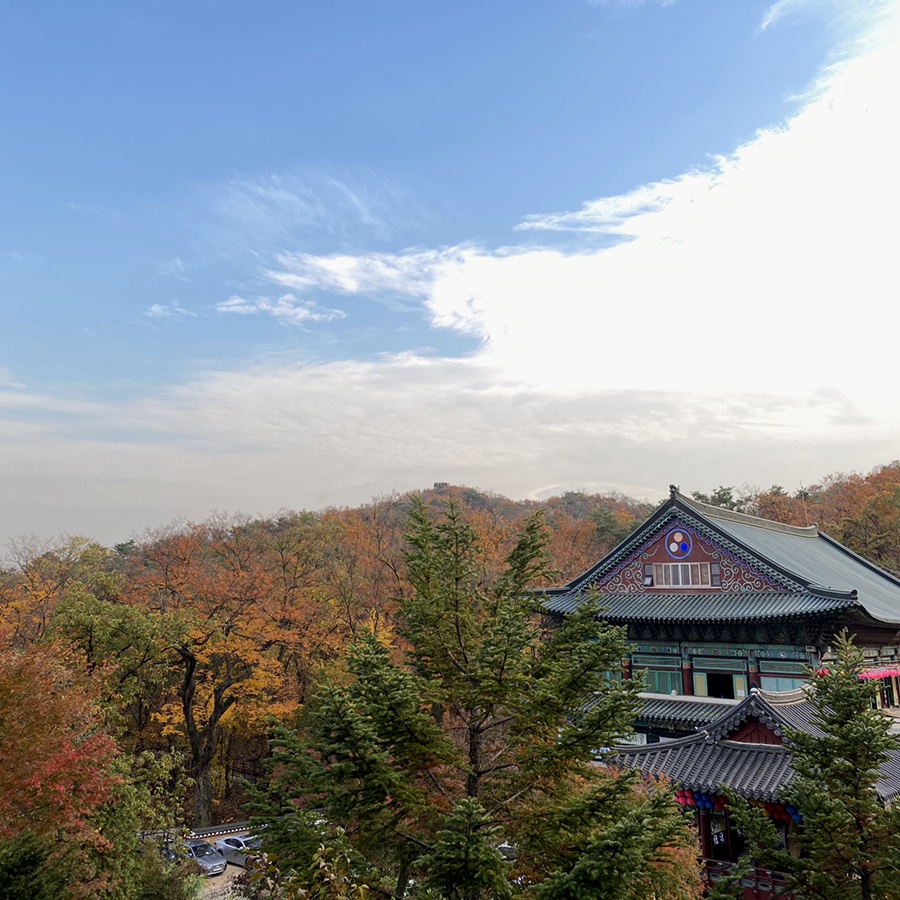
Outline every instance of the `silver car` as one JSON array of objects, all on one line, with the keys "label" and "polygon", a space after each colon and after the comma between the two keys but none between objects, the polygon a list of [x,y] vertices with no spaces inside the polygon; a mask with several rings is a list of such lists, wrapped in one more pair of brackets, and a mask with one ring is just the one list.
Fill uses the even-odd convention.
[{"label": "silver car", "polygon": [[220,839],[215,842],[215,847],[225,858],[229,862],[239,866],[246,866],[248,856],[254,855],[259,849],[261,842],[259,837],[246,834],[241,834]]},{"label": "silver car", "polygon": [[225,872],[227,865],[225,857],[209,843],[203,840],[189,840],[185,846],[187,854],[198,866],[202,874],[209,876],[216,876]]}]

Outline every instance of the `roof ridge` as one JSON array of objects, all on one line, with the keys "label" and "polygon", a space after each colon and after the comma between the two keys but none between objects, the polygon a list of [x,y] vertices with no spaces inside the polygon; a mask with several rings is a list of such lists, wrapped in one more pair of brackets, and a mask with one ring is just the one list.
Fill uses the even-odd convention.
[{"label": "roof ridge", "polygon": [[819,533],[817,525],[803,526],[790,525],[704,503],[688,497],[674,490],[671,496],[708,518],[717,518],[722,520],[792,535],[800,537],[814,538],[818,537]]},{"label": "roof ridge", "polygon": [[806,702],[810,702],[809,687],[802,686],[788,691],[779,692],[767,691],[760,688],[751,688],[751,692],[756,694],[760,698],[774,708]]},{"label": "roof ridge", "polygon": [[644,691],[637,694],[641,699],[648,700],[656,700],[672,702],[684,702],[688,704],[706,703],[713,705],[719,705],[730,708],[738,705],[740,701],[733,699],[700,696],[696,695],[675,694],[669,693],[667,694]]}]

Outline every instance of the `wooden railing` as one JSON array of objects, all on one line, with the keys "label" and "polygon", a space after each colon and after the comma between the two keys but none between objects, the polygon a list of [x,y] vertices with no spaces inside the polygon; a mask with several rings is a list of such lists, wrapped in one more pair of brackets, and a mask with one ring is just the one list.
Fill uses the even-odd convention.
[{"label": "wooden railing", "polygon": [[[781,873],[753,866],[746,876],[742,880],[743,892],[743,900],[772,900],[775,896],[781,900],[793,900],[793,895],[786,893],[786,880]],[[734,864],[715,860],[706,859],[704,862],[707,878],[713,882],[727,875]]]}]

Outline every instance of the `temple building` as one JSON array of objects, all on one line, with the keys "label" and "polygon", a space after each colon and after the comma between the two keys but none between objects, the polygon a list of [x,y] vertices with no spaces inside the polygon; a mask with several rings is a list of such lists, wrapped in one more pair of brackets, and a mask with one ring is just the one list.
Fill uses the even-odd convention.
[{"label": "temple building", "polygon": [[[815,721],[816,711],[803,689],[771,694],[751,687],[750,696],[707,727],[687,737],[637,747],[621,748],[606,760],[616,766],[639,769],[646,776],[665,776],[676,788],[675,800],[694,812],[707,876],[713,879],[727,871],[746,849],[742,834],[732,820],[722,785],[762,808],[779,832],[782,845],[790,851],[796,846],[795,837],[802,820],[798,810],[781,802],[780,791],[792,777],[790,752],[783,739],[788,728],[821,735]],[[782,894],[786,882],[781,874],[752,866],[743,881],[743,900],[767,900],[774,894]],[[875,789],[882,804],[894,803],[900,793],[900,742],[883,766]]]},{"label": "temple building", "polygon": [[[598,599],[603,620],[626,628],[629,647],[623,667],[626,677],[644,677],[647,688],[635,728],[639,746],[620,747],[602,759],[613,765],[639,769],[646,776],[665,776],[676,790],[676,800],[694,812],[707,875],[714,880],[745,852],[742,836],[731,821],[722,786],[761,806],[780,830],[784,846],[790,850],[800,822],[799,812],[779,801],[780,790],[791,777],[791,755],[783,740],[788,728],[816,732],[813,707],[802,688],[811,674],[829,664],[834,636],[846,629],[867,660],[862,676],[879,681],[879,705],[900,724],[900,581],[811,527],[793,527],[696,502],[672,487],[669,500],[618,547],[567,586],[545,592],[545,605],[551,616],[562,617],[593,597]],[[743,882],[743,900],[763,900],[781,892],[786,883],[778,873],[753,868]],[[895,802],[900,792],[900,743],[882,770],[877,792],[883,804]]]},{"label": "temple building", "polygon": [[810,672],[827,663],[834,634],[846,629],[863,650],[868,664],[867,676],[880,681],[880,703],[888,713],[900,704],[900,581],[818,531],[817,526],[794,527],[700,503],[682,495],[673,485],[669,500],[612,552],[567,585],[546,592],[545,605],[552,616],[564,616],[592,596],[599,598],[604,621],[627,627],[630,653],[623,662],[626,675],[643,673],[648,688],[636,727],[638,739],[649,743],[686,735],[716,720],[749,696],[752,687],[767,692],[791,691],[801,686]]}]

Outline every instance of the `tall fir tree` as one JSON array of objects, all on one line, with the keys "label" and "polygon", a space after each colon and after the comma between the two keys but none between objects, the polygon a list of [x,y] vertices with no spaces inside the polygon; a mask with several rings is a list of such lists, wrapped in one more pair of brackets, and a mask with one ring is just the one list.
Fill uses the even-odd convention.
[{"label": "tall fir tree", "polygon": [[697,867],[690,862],[692,836],[665,789],[641,784],[634,773],[618,773],[595,763],[597,752],[625,738],[636,711],[638,683],[620,683],[625,631],[600,624],[596,609],[586,607],[550,628],[528,586],[547,575],[546,534],[540,515],[528,521],[502,571],[488,572],[476,534],[452,502],[437,514],[418,503],[411,510],[407,561],[412,593],[400,602],[400,646],[390,648],[371,635],[361,635],[349,649],[347,677],[324,685],[308,707],[300,735],[280,728],[275,734],[273,779],[269,796],[270,848],[289,868],[300,869],[310,844],[308,827],[291,838],[291,827],[274,820],[294,803],[323,809],[327,821],[342,827],[365,863],[365,879],[398,899],[408,893],[472,900],[499,899],[546,884],[546,898],[589,897],[628,900],[653,896],[652,884],[666,882],[669,900],[698,896]]},{"label": "tall fir tree", "polygon": [[785,736],[792,753],[793,780],[781,793],[781,802],[795,806],[802,816],[793,853],[776,846],[775,830],[758,810],[733,797],[732,808],[753,843],[762,848],[757,857],[762,864],[788,875],[788,891],[801,900],[895,900],[900,897],[900,807],[883,803],[877,788],[886,762],[894,773],[900,766],[900,744],[891,731],[891,720],[875,707],[878,682],[859,677],[864,668],[864,655],[846,634],[836,636],[836,661],[812,680],[809,693],[815,709],[812,731],[788,729]]}]

